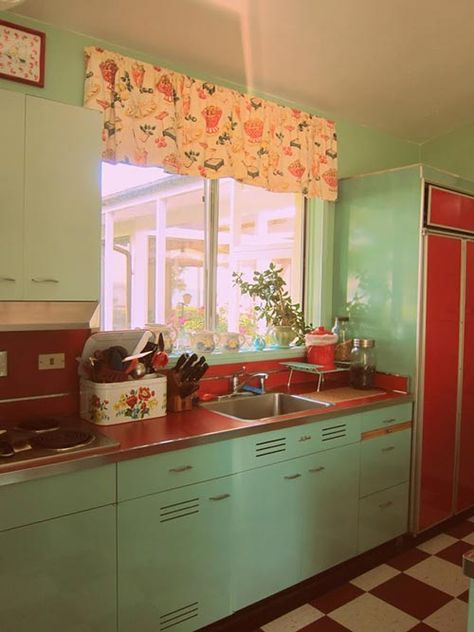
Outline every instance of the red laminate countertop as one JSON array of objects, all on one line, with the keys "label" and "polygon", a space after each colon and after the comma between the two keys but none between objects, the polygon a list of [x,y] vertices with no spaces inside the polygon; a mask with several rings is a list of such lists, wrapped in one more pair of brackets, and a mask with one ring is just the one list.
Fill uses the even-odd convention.
[{"label": "red laminate countertop", "polygon": [[[40,465],[26,462],[2,466],[0,474],[0,484],[3,476],[13,473],[20,474],[27,471],[26,479],[56,474],[54,465],[60,465],[61,472],[66,471],[65,465],[71,464],[71,469],[80,469],[81,465],[88,467],[140,457],[183,448],[257,433],[273,429],[293,426],[315,421],[318,417],[322,420],[343,414],[360,412],[393,404],[413,401],[413,397],[409,394],[380,389],[380,394],[336,403],[332,405],[289,414],[273,419],[242,421],[232,419],[198,406],[189,411],[177,413],[169,413],[163,417],[108,426],[93,426],[95,430],[118,442],[118,445],[101,450],[100,454],[85,456],[80,453],[59,454],[42,459]],[[312,393],[316,397],[314,386],[296,385],[289,390],[280,388],[278,392],[290,392],[294,394]]]}]

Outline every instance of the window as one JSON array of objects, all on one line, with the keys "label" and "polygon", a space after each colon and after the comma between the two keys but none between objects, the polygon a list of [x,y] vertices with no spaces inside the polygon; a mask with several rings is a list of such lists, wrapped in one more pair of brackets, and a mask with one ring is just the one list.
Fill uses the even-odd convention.
[{"label": "window", "polygon": [[[103,329],[123,329],[141,327],[155,323],[171,325],[182,334],[201,329],[211,329],[218,332],[238,331],[246,335],[249,345],[254,334],[265,330],[264,323],[255,321],[252,304],[248,297],[241,297],[238,289],[233,287],[232,271],[242,272],[250,277],[255,269],[263,270],[273,261],[281,267],[293,299],[301,302],[303,262],[303,197],[292,193],[272,193],[260,188],[242,184],[228,178],[213,181],[169,174],[159,168],[144,168],[103,163],[102,188],[103,194],[102,217],[103,250],[101,316]],[[185,335],[180,339],[185,345]]]}]

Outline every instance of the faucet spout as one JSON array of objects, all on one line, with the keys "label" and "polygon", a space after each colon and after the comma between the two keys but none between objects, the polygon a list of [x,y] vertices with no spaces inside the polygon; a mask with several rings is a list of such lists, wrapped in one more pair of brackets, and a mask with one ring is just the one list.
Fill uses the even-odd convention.
[{"label": "faucet spout", "polygon": [[[231,378],[232,395],[240,393],[243,391],[247,391],[261,394],[265,394],[265,382],[268,378],[268,374],[264,372],[246,373],[244,368],[244,372],[234,374]],[[253,379],[259,379],[259,387],[250,387],[249,382]]]}]

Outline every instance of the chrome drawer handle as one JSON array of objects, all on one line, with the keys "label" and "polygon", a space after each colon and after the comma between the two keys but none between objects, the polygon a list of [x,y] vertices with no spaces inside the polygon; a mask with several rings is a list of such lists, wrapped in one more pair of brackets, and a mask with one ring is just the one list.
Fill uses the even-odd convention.
[{"label": "chrome drawer handle", "polygon": [[35,283],[59,283],[59,280],[54,278],[44,277],[34,277],[30,280]]},{"label": "chrome drawer handle", "polygon": [[218,501],[223,500],[230,497],[230,495],[229,493],[225,493],[217,496],[210,497],[209,500],[214,501]]},{"label": "chrome drawer handle", "polygon": [[7,282],[16,282],[16,279],[11,277],[1,276],[0,279],[0,281]]},{"label": "chrome drawer handle", "polygon": [[384,509],[390,507],[392,504],[393,506],[393,501],[388,501],[379,505],[379,508]]},{"label": "chrome drawer handle", "polygon": [[173,472],[178,473],[186,471],[193,469],[192,466],[188,465],[184,465],[186,466],[182,466],[170,469],[169,472]]},{"label": "chrome drawer handle", "polygon": [[389,419],[383,420],[382,423],[386,424],[395,422],[396,420],[395,418],[391,418]]},{"label": "chrome drawer handle", "polygon": [[293,480],[298,478],[301,477],[301,474],[298,473],[293,475],[287,475],[283,477],[287,480]]},{"label": "chrome drawer handle", "polygon": [[395,446],[391,446],[383,448],[380,450],[383,452],[387,452],[391,451],[395,449]]},{"label": "chrome drawer handle", "polygon": [[320,466],[318,467],[309,469],[308,471],[311,473],[316,472],[320,472],[324,470],[325,468],[324,466]]},{"label": "chrome drawer handle", "polygon": [[300,437],[299,442],[302,442],[307,441],[312,439],[311,435],[304,435]]}]

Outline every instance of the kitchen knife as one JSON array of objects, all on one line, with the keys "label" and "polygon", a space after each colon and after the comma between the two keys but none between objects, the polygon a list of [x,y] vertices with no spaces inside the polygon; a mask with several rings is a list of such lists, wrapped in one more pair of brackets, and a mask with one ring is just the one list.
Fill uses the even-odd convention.
[{"label": "kitchen knife", "polygon": [[189,356],[186,352],[179,357],[175,366],[173,370],[176,372],[180,370],[186,362],[188,360]]},{"label": "kitchen knife", "polygon": [[184,379],[185,374],[192,366],[196,361],[198,358],[197,354],[193,353],[186,361],[184,365],[182,366],[181,371],[181,379]]}]

